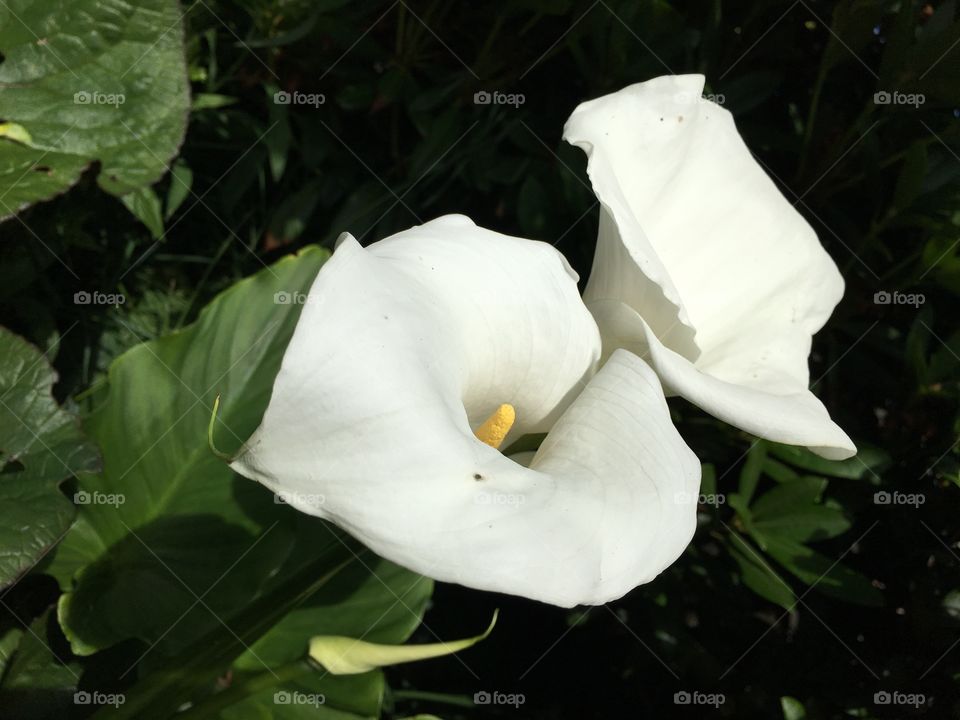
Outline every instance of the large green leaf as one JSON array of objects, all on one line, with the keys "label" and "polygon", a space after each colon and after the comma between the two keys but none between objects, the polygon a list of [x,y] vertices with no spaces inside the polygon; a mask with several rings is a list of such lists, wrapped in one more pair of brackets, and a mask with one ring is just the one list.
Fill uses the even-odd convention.
[{"label": "large green leaf", "polygon": [[0,66],[0,117],[21,126],[20,142],[0,137],[0,218],[12,215],[32,203],[62,192],[75,183],[85,167],[96,161],[100,162],[99,185],[108,192],[119,197],[151,185],[165,173],[167,163],[182,143],[189,110],[189,93],[183,44],[182,13],[177,0],[73,0],[69,2],[44,0],[7,0],[0,4],[0,52],[5,58]]},{"label": "large green leaf", "polygon": [[0,467],[0,499],[7,521],[0,525],[0,587],[8,585],[39,561],[68,528],[75,514],[74,507],[58,488],[63,479],[80,472],[97,470],[100,458],[95,446],[83,437],[78,420],[58,406],[51,393],[57,374],[36,348],[5,329],[0,328]]},{"label": "large green leaf", "polygon": [[237,476],[206,447],[206,428],[214,395],[222,393],[225,400],[219,423],[223,445],[235,448],[254,430],[266,405],[279,363],[301,308],[273,302],[276,292],[305,292],[328,253],[314,248],[234,285],[203,311],[197,323],[183,331],[133,348],[111,364],[106,389],[94,398],[100,403],[89,418],[88,427],[103,449],[105,472],[80,477],[80,489],[91,497],[117,500],[85,504],[49,569],[68,592],[60,599],[60,619],[76,653],[87,654],[131,636],[152,643],[193,605],[197,606],[164,638],[172,650],[257,590],[258,582],[287,557],[293,536],[281,519],[292,515],[292,509],[273,503],[271,493]]},{"label": "large green leaf", "polygon": [[66,590],[59,603],[59,617],[75,653],[89,654],[131,636],[152,643],[163,637],[162,655],[218,623],[217,619],[250,597],[291,550],[292,534],[282,519],[293,516],[292,509],[274,503],[269,491],[236,475],[209,451],[205,434],[214,396],[221,392],[225,400],[218,426],[223,446],[235,448],[255,430],[265,408],[282,355],[299,315],[300,306],[275,302],[276,293],[305,292],[328,254],[313,247],[231,287],[206,308],[195,324],[180,332],[134,347],[111,364],[105,389],[93,398],[98,404],[86,425],[104,452],[104,473],[80,476],[80,490],[105,501],[85,504],[49,568]]}]

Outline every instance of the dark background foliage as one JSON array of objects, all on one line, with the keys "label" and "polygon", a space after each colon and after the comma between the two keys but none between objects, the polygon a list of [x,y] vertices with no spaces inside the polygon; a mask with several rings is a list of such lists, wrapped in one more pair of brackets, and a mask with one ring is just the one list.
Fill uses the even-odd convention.
[{"label": "dark background foliage", "polygon": [[[398,667],[387,673],[393,689],[388,701],[398,716],[419,711],[450,717],[783,717],[849,717],[956,716],[960,626],[958,435],[960,156],[960,30],[953,2],[706,1],[449,3],[432,0],[374,3],[243,0],[184,4],[195,106],[176,172],[192,175],[191,192],[171,214],[158,241],[88,174],[77,188],[22,215],[31,230],[11,220],[0,226],[0,309],[3,323],[44,348],[57,345],[58,398],[68,399],[102,380],[108,362],[137,341],[112,318],[119,311],[144,340],[183,326],[220,290],[308,242],[329,245],[345,230],[365,243],[447,212],[461,212],[493,230],[555,242],[584,278],[589,271],[598,216],[580,152],[560,140],[564,120],[579,102],[661,74],[698,72],[731,112],[755,156],[813,227],[847,279],[845,298],[814,345],[810,377],[837,422],[878,460],[830,481],[823,500],[850,519],[849,531],[812,539],[827,563],[806,569],[828,577],[836,560],[857,571],[881,598],[840,577],[836,593],[787,577],[795,595],[779,605],[753,592],[730,549],[746,537],[744,519],[733,503],[704,508],[694,545],[661,579],[606,607],[573,612],[439,585],[427,618],[440,637],[458,637],[482,626],[494,606],[503,608],[495,636],[457,661]],[[717,494],[736,495],[750,484],[749,439],[677,400],[672,403],[685,438],[715,470]],[[128,302],[119,310],[76,306],[75,291],[124,292]],[[475,708],[469,699],[480,690],[524,694],[525,705]],[[724,693],[720,709],[677,706],[674,692]],[[928,701],[917,709],[874,704],[874,693],[923,693]],[[40,581],[17,588],[18,603],[41,605],[57,592]],[[323,94],[323,105],[283,105],[272,101],[277,91]],[[522,93],[520,106],[474,104],[475,92]],[[877,491],[923,494],[920,507],[875,503]],[[876,292],[923,293],[923,305],[877,304]],[[876,103],[880,91],[924,94],[920,105]],[[168,175],[158,187],[161,199],[183,194]]]}]

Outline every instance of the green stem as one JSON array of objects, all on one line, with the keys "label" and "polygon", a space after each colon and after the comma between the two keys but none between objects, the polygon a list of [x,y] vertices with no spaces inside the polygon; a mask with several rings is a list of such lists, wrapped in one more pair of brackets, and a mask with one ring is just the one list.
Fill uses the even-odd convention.
[{"label": "green stem", "polygon": [[390,693],[391,700],[395,702],[398,701],[416,700],[430,702],[441,703],[459,707],[470,708],[477,707],[471,698],[440,693],[410,690],[395,690]]}]

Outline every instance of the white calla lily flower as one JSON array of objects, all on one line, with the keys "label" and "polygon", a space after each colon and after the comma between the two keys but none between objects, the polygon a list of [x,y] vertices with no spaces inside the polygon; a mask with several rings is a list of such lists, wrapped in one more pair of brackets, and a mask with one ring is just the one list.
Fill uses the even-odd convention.
[{"label": "white calla lily flower", "polygon": [[843,294],[844,281],[811,227],[782,195],[745,146],[728,111],[702,98],[702,75],[661,77],[579,105],[566,124],[563,138],[587,152],[589,176],[601,206],[598,246],[584,299],[600,326],[606,354],[618,347],[631,349],[652,364],[668,393],[679,394],[715,416],[765,439],[804,446],[829,459],[844,459],[857,451],[849,437],[831,420],[825,407],[809,390],[808,360],[812,335],[822,327]]},{"label": "white calla lily flower", "polygon": [[[348,235],[315,279],[281,366],[262,423],[231,464],[236,471],[265,485],[298,509],[337,523],[384,557],[432,578],[566,606],[605,603],[654,578],[681,555],[695,529],[701,465],[673,427],[656,373],[632,353],[620,349],[596,372],[601,346],[598,328],[578,295],[576,274],[553,247],[484,230],[462,216],[445,216],[363,248]],[[510,437],[550,431],[527,468],[495,449]]]}]

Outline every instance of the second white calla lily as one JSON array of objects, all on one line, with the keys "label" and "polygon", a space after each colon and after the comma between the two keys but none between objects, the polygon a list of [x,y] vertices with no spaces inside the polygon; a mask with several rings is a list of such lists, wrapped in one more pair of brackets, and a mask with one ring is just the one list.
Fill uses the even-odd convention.
[{"label": "second white calla lily", "polygon": [[[596,372],[601,350],[598,328],[577,292],[576,275],[553,247],[484,230],[462,216],[446,216],[363,248],[348,236],[318,274],[285,355],[262,423],[231,464],[238,472],[267,486],[298,509],[337,523],[382,556],[427,576],[476,588],[520,595],[562,606],[605,603],[654,578],[681,554],[694,533],[701,465],[673,427],[656,373],[632,353],[620,349]],[[505,457],[494,446],[526,433],[550,432],[527,468]]]},{"label": "second white calla lily", "polygon": [[588,155],[588,174],[602,209],[595,261],[584,296],[604,335],[605,353],[622,346],[649,360],[666,388],[730,423],[763,438],[807,447],[826,458],[843,459],[856,453],[852,441],[831,419],[824,405],[808,390],[811,336],[822,327],[843,294],[843,279],[810,226],[780,192],[751,155],[727,110],[702,98],[702,75],[661,77],[579,105],[566,124],[564,137]]}]

